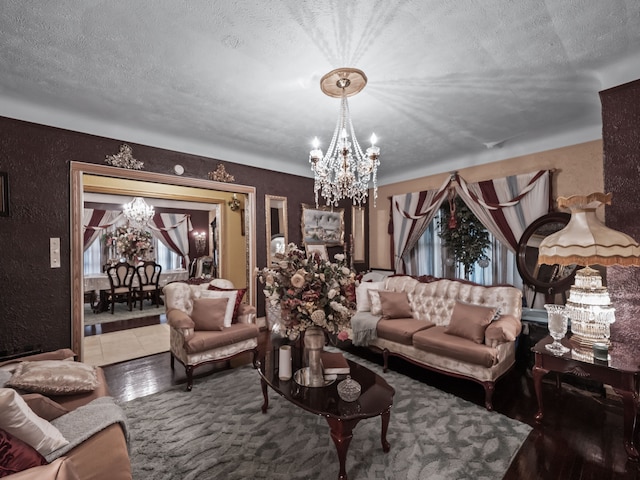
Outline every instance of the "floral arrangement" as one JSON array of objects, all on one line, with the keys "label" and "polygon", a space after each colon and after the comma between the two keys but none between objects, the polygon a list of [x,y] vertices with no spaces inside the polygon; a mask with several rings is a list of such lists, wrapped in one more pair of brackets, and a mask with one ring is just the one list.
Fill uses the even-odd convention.
[{"label": "floral arrangement", "polygon": [[356,273],[348,267],[343,254],[335,254],[335,262],[323,259],[317,253],[308,258],[303,250],[292,243],[287,246],[285,253],[277,255],[278,262],[274,266],[256,270],[257,277],[264,286],[263,290],[268,302],[275,306],[279,304],[282,310],[282,327],[286,336],[293,340],[309,327],[318,326],[330,333],[338,334],[338,339],[343,340],[349,338],[350,320],[355,311],[355,303]]},{"label": "floral arrangement", "polygon": [[141,257],[143,258],[149,253],[153,252],[152,236],[150,232],[127,226],[118,226],[115,231],[105,234],[105,245],[108,247],[115,247],[118,254],[130,260],[136,260]]}]

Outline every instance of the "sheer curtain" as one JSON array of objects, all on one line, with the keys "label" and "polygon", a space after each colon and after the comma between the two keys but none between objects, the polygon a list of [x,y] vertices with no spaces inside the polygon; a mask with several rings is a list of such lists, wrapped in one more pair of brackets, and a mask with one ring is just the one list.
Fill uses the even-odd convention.
[{"label": "sheer curtain", "polygon": [[193,230],[189,214],[156,213],[148,224],[149,227],[156,238],[163,243],[166,247],[182,256],[182,267],[186,269],[189,264],[189,248],[188,233]]}]

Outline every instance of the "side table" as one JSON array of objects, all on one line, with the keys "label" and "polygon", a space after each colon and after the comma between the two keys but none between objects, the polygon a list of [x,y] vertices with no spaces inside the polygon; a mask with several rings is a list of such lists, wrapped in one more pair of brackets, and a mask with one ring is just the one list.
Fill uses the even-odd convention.
[{"label": "side table", "polygon": [[[609,385],[622,397],[624,413],[624,446],[630,460],[639,461],[640,455],[634,443],[634,438],[638,408],[638,392],[640,373],[640,351],[623,344],[612,342],[608,361],[601,361],[595,360],[586,352],[581,352],[573,349],[559,357],[554,355],[544,347],[554,340],[548,336],[538,342],[532,349],[535,355],[535,364],[533,368],[533,376],[536,395],[538,403],[538,411],[535,418],[537,423],[541,423],[544,417],[544,412],[542,392],[542,378],[549,372],[569,374],[598,381]],[[561,343],[570,348],[574,347],[566,337]]]}]

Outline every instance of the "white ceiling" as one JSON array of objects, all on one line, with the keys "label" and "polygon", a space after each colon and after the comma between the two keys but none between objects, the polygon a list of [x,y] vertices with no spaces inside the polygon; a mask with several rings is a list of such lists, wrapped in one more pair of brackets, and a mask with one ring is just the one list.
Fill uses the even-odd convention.
[{"label": "white ceiling", "polygon": [[636,0],[214,0],[2,0],[0,11],[0,115],[245,164],[310,176],[308,153],[312,138],[317,135],[326,149],[338,116],[339,100],[324,95],[319,88],[319,77],[336,67],[360,67],[368,75],[369,85],[349,101],[355,130],[365,148],[371,132],[376,132],[382,152],[379,176],[382,184],[601,138],[599,90],[640,78],[640,2]]}]

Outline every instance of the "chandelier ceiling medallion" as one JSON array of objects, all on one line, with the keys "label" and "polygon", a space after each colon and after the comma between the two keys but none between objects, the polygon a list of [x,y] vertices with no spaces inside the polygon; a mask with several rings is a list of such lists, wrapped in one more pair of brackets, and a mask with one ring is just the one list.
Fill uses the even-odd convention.
[{"label": "chandelier ceiling medallion", "polygon": [[366,202],[370,181],[373,186],[374,207],[377,196],[377,168],[379,164],[380,148],[375,145],[377,139],[374,133],[371,137],[371,145],[364,153],[357,140],[350,115],[347,97],[357,94],[364,88],[367,82],[367,78],[363,71],[353,68],[338,68],[323,76],[320,82],[321,89],[326,95],[341,99],[340,115],[328,149],[324,156],[319,146],[318,137],[314,138],[313,145],[309,158],[315,181],[314,187],[316,206],[318,206],[318,194],[325,198],[327,206],[337,206],[339,201],[345,198],[351,198],[354,205],[361,205]]},{"label": "chandelier ceiling medallion", "polygon": [[154,208],[146,203],[144,199],[140,197],[134,197],[132,201],[123,205],[123,214],[129,222],[141,227],[145,226],[150,221],[154,214]]}]

